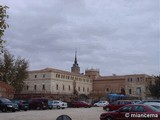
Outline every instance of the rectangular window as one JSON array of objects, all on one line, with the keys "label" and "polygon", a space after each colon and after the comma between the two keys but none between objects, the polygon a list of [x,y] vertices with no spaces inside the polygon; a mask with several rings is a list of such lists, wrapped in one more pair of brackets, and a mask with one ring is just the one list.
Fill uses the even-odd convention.
[{"label": "rectangular window", "polygon": [[63,92],[65,89],[64,84],[63,86]]},{"label": "rectangular window", "polygon": [[141,93],[141,88],[139,87],[136,88],[136,92],[139,96]]},{"label": "rectangular window", "polygon": [[26,88],[27,88],[28,91],[29,87],[28,84]]},{"label": "rectangular window", "polygon": [[43,78],[45,78],[45,74],[43,74]]},{"label": "rectangular window", "polygon": [[132,82],[132,78],[128,78],[128,82]]},{"label": "rectangular window", "polygon": [[45,85],[43,85],[42,88],[42,90],[45,90]]},{"label": "rectangular window", "polygon": [[80,91],[80,87],[78,87],[78,91]]},{"label": "rectangular window", "polygon": [[37,78],[37,75],[35,75],[35,78]]},{"label": "rectangular window", "polygon": [[69,84],[68,90],[70,91],[70,86]]},{"label": "rectangular window", "polygon": [[132,89],[129,89],[129,94],[132,94]]},{"label": "rectangular window", "polygon": [[89,92],[89,88],[87,88],[87,92]]},{"label": "rectangular window", "polygon": [[56,90],[58,90],[58,83],[56,86]]}]

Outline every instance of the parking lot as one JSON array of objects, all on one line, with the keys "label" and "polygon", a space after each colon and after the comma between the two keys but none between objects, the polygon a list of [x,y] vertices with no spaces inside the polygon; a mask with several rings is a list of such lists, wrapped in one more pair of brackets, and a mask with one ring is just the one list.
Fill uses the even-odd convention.
[{"label": "parking lot", "polygon": [[56,120],[57,117],[61,115],[67,115],[71,117],[72,119],[73,120],[99,120],[99,117],[101,113],[106,112],[101,108],[103,107],[93,107],[91,108],[69,108],[57,110],[58,109],[48,110],[37,110],[21,111],[4,113],[0,112],[0,120]]}]

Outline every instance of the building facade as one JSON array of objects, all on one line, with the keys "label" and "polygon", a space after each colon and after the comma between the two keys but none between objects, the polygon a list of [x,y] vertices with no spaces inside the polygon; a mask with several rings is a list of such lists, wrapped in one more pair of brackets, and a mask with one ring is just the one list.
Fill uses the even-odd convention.
[{"label": "building facade", "polygon": [[80,74],[80,67],[78,66],[77,57],[75,53],[75,58],[73,66],[71,68],[71,72],[61,70],[52,68],[47,68],[40,70],[30,71],[28,72],[29,76],[24,82],[25,82],[25,86],[24,86],[23,90],[20,95],[22,98],[33,97],[39,97],[46,96],[51,97],[63,95],[74,95],[72,94],[82,95],[80,94],[86,95],[90,94],[93,90],[93,80],[89,77],[82,74]]},{"label": "building facade", "polygon": [[[149,85],[152,81],[152,77],[148,75],[143,74],[123,75],[118,75],[114,74],[111,76],[101,76],[99,70],[97,69],[89,69],[85,70],[85,74],[80,74],[80,68],[77,61],[77,55],[75,54],[74,64],[71,68],[71,72],[61,70],[52,68],[48,68],[40,70],[31,71],[27,72],[29,73],[29,77],[25,81],[25,86],[22,92],[21,91],[21,95],[27,96],[28,95],[39,95],[39,97],[44,96],[49,96],[72,95],[76,94],[79,95],[83,94],[84,95],[89,95],[89,94],[93,95],[97,97],[101,97],[101,96],[105,97],[110,93],[118,93],[123,94],[141,99],[145,99],[150,95],[148,87]],[[34,96],[29,96],[32,97]]]},{"label": "building facade", "polygon": [[105,96],[110,93],[118,93],[128,95],[128,96],[140,99],[148,99],[146,98],[150,97],[149,86],[153,81],[153,77],[145,74],[141,74],[123,75],[117,75],[113,74],[112,76],[100,76],[99,71],[95,69],[89,69],[91,70],[86,70],[87,76],[92,78],[93,80],[93,94],[95,94],[97,96]]},{"label": "building facade", "polygon": [[132,75],[125,75],[125,86],[126,94],[129,95],[137,97],[140,99],[146,99],[150,97],[149,85],[152,84],[153,80],[153,77],[145,74],[136,74]]},{"label": "building facade", "polygon": [[56,94],[73,94],[73,93],[75,89],[78,93],[79,94],[83,94],[87,95],[91,92],[93,88],[92,87],[93,84],[92,79],[86,76],[74,73],[60,70],[51,68],[47,68],[45,69],[34,71],[30,71],[29,74],[29,78],[25,80],[25,86],[22,92],[23,93],[39,93]]}]

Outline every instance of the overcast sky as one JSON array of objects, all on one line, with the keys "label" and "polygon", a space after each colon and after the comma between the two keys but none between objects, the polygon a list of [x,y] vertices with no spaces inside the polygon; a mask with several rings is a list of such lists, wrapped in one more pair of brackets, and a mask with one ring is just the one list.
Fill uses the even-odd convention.
[{"label": "overcast sky", "polygon": [[10,26],[5,32],[4,38],[7,40],[7,49],[16,57],[20,56],[29,61],[29,70],[34,70],[43,69],[49,67],[56,68],[62,70],[70,71],[74,61],[75,51],[77,48],[77,55],[78,63],[81,69],[81,73],[85,73],[85,69],[95,68],[100,70],[100,75],[105,76],[115,74],[119,75],[138,74],[158,75],[160,72],[160,30],[159,17],[160,13],[159,4],[159,0],[0,0],[0,4],[6,5],[10,8],[6,11],[9,15],[8,23]]}]

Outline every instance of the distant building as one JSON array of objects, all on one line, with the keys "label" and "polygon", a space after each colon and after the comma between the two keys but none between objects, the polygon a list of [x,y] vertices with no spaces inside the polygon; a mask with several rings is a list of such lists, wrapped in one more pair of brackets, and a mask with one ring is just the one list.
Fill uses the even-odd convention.
[{"label": "distant building", "polygon": [[99,71],[95,69],[86,70],[87,76],[92,78],[93,80],[93,94],[96,96],[105,96],[110,93],[118,93],[127,95],[133,97],[141,99],[147,99],[150,95],[149,89],[148,88],[149,84],[153,81],[152,76],[146,75],[147,74],[142,74],[124,75],[118,75],[114,74],[111,76],[100,76]]},{"label": "distant building", "polygon": [[149,84],[151,84],[153,81],[153,77],[145,74],[134,74],[132,75],[125,75],[125,86],[126,94],[129,95],[137,97],[143,99],[148,99],[146,98],[150,97]]},{"label": "distant building", "polygon": [[5,83],[5,82],[0,81],[0,97],[4,97],[10,99],[12,99],[14,96],[14,91],[15,93],[13,86],[10,85]]},{"label": "distant building", "polygon": [[150,94],[148,87],[149,85],[152,81],[152,77],[148,75],[143,74],[123,75],[118,75],[114,74],[111,76],[101,76],[99,70],[97,69],[87,69],[85,70],[85,74],[80,74],[80,68],[77,61],[77,53],[75,53],[75,57],[73,66],[71,68],[71,72],[66,71],[53,68],[47,68],[39,70],[29,71],[29,77],[23,82],[25,82],[25,86],[22,91],[20,95],[24,98],[25,97],[43,97],[41,96],[47,97],[51,97],[66,96],[76,94],[81,95],[79,94],[90,95],[88,94],[98,97],[105,97],[107,94],[112,93],[118,93],[123,94],[140,99],[146,99]]},{"label": "distant building", "polygon": [[93,81],[91,78],[84,75],[80,74],[80,68],[78,65],[76,54],[75,55],[75,59],[72,69],[71,67],[71,72],[60,70],[52,68],[46,68],[41,70],[29,71],[29,78],[24,81],[25,83],[25,87],[24,87],[22,92],[21,93],[21,97],[39,97],[43,96],[52,97],[63,95],[73,95],[75,92],[80,95],[81,94],[87,95],[91,93],[93,89]]}]

